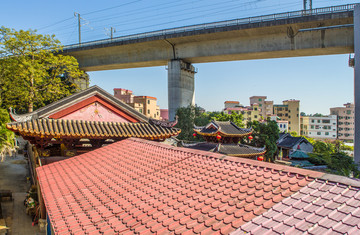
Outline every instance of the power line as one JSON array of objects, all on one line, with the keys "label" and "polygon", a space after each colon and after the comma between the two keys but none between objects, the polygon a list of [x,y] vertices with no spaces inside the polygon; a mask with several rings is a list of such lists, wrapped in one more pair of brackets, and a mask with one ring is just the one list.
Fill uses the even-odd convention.
[{"label": "power line", "polygon": [[132,4],[137,2],[144,1],[142,0],[137,0],[127,3],[111,7],[98,10],[82,14],[83,15],[87,15],[96,13],[104,11],[110,10],[121,7]]},{"label": "power line", "polygon": [[68,18],[54,23],[47,26],[42,27],[37,30],[41,30],[46,28],[51,27],[53,26],[61,23],[67,21],[74,18],[71,18],[73,17],[69,18]]},{"label": "power line", "polygon": [[[183,21],[190,20],[198,18],[202,18],[208,16],[208,12],[207,14],[199,15],[191,17],[185,18],[180,19],[166,22],[162,23],[154,24],[140,27],[136,28],[134,28],[131,30],[129,31],[133,31],[146,28],[150,28],[151,27],[163,25],[175,23]],[[233,7],[229,8],[214,12],[211,13],[211,16],[217,15],[221,13],[225,12],[229,13],[228,9],[234,10],[230,12],[234,12],[233,11],[239,12],[239,10],[235,10],[238,8],[243,6],[244,5],[240,5],[236,7]],[[285,4],[289,6],[292,5],[296,5],[293,3],[291,4]],[[122,24],[118,25],[114,25],[117,26],[121,26]],[[270,8],[268,7],[263,7],[266,8]],[[258,9],[260,9],[259,7]],[[244,11],[246,11],[245,9]]]},{"label": "power line", "polygon": [[[152,20],[156,20],[167,19],[170,17],[163,15],[159,16],[147,17],[139,17],[134,19],[130,19],[125,21],[120,21],[123,23],[119,24],[115,24],[113,21],[112,24],[116,26],[127,25],[133,25],[137,23],[143,23],[145,18],[147,22]],[[192,7],[191,10],[195,10],[195,12],[181,13],[182,12],[187,10],[189,9],[181,10],[176,10],[178,11],[176,12],[180,14],[174,14],[173,12],[167,12],[165,15],[171,15],[172,17],[188,15],[197,15],[198,11],[195,9],[203,8],[203,6],[200,6],[196,7]],[[252,3],[252,1],[244,3],[242,3],[236,6],[228,6],[222,7],[226,10],[237,8],[241,5],[241,7],[247,4]],[[224,5],[224,3],[236,2],[236,0],[230,0],[230,1],[219,3],[207,5],[207,7],[211,7],[220,5]],[[218,8],[220,7],[214,7],[216,8],[206,9],[202,9],[201,13],[202,12],[210,12],[207,14],[212,14],[212,12],[211,11],[220,9]],[[205,15],[200,15],[202,16],[190,17],[193,18],[197,18],[202,17]],[[163,24],[167,24],[169,23],[165,23]],[[174,21],[170,22],[173,23],[173,22]]]}]

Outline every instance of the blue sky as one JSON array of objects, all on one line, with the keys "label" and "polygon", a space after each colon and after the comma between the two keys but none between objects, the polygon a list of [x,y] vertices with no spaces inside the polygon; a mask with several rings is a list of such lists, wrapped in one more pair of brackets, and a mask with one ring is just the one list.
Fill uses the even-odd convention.
[{"label": "blue sky", "polygon": [[[77,20],[74,16],[74,12],[80,13],[82,18],[82,42],[108,38],[110,26],[116,29],[114,37],[156,30],[202,23],[284,12],[302,9],[303,0],[180,0],[176,1],[162,0],[130,0],[116,1],[112,0],[92,1],[76,1],[15,0],[1,2],[0,25],[18,30],[23,29],[37,29],[40,34],[54,34],[65,45],[76,43],[78,39]],[[210,111],[218,111],[222,109],[225,100],[236,100],[245,105],[249,105],[249,97],[255,95],[264,95],[278,104],[287,99],[300,99],[301,111],[308,113],[319,113],[328,114],[330,107],[341,106],[347,102],[353,102],[353,69],[348,66],[348,54],[340,55],[257,60],[194,64],[198,71],[195,78],[196,103]],[[90,72],[91,85],[98,85],[112,94],[114,88],[126,88],[134,91],[135,95],[147,95],[157,97],[160,108],[167,108],[167,70],[163,66],[159,67]],[[360,2],[341,0],[313,0],[313,8]]]}]

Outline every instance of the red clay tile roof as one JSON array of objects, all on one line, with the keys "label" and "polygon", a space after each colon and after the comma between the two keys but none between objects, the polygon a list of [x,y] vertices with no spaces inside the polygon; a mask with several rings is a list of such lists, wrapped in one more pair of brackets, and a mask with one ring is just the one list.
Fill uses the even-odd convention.
[{"label": "red clay tile roof", "polygon": [[360,234],[360,188],[340,183],[329,182],[324,180],[315,180],[294,194],[274,206],[267,212],[253,219],[249,222],[241,226],[234,234],[242,234],[246,233],[253,234],[262,234],[266,231],[275,234],[281,233],[284,234]]},{"label": "red clay tile roof", "polygon": [[212,234],[217,233],[228,234],[271,208],[285,198],[297,192],[318,177],[322,177],[323,173],[228,156],[196,150],[173,147],[159,143],[140,139],[129,138],[72,158],[37,168],[38,177],[48,214],[56,234],[85,233],[103,233],[107,234],[122,233],[163,233],[188,234],[199,233]]}]

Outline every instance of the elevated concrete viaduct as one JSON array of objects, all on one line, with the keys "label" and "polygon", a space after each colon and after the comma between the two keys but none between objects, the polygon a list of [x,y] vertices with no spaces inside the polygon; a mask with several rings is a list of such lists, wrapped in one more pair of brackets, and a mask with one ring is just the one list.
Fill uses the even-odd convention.
[{"label": "elevated concrete viaduct", "polygon": [[[194,78],[195,70],[192,64],[198,63],[258,59],[339,54],[354,53],[354,12],[355,4],[347,5],[255,17],[169,29],[121,37],[66,46],[63,53],[75,56],[83,70],[91,71],[168,65],[169,119],[173,120],[176,108],[194,104]],[[356,107],[355,133],[360,133],[360,95],[355,95]],[[360,163],[360,134],[356,134],[355,156]],[[356,72],[355,87],[355,94],[360,94],[360,72]],[[360,22],[355,22],[355,27],[360,28]],[[355,72],[358,63],[360,59],[355,61]]]},{"label": "elevated concrete viaduct", "polygon": [[191,74],[192,78],[187,75],[186,82],[180,82],[187,70],[179,71],[185,66],[174,66],[175,61],[180,64],[188,64],[188,68],[193,63],[258,59],[336,54],[350,53],[354,51],[354,44],[353,27],[346,27],[353,24],[353,11],[354,5],[341,6],[263,16],[177,28],[121,37],[113,39],[103,40],[67,46],[64,49],[64,53],[72,55],[76,57],[82,69],[86,71],[93,71],[117,69],[168,65],[169,83],[168,81],[170,119],[174,118],[175,110],[179,107],[193,104],[194,90],[193,80],[194,70]]}]

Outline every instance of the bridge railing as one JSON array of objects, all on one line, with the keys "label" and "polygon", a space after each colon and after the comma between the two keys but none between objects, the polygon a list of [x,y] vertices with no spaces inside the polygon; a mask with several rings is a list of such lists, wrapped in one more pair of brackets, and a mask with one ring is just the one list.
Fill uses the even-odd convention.
[{"label": "bridge railing", "polygon": [[137,39],[148,38],[156,36],[162,36],[179,33],[208,29],[222,27],[242,25],[253,23],[265,22],[277,20],[288,19],[300,17],[305,16],[326,14],[353,11],[356,4],[348,4],[346,5],[335,6],[306,10],[294,11],[290,12],[274,14],[252,17],[231,20],[209,23],[180,27],[168,29],[153,31],[149,32],[117,37],[112,39],[105,39],[93,41],[86,42],[79,44],[75,44],[64,46],[64,50],[87,47],[96,45],[107,44],[132,40]]}]

